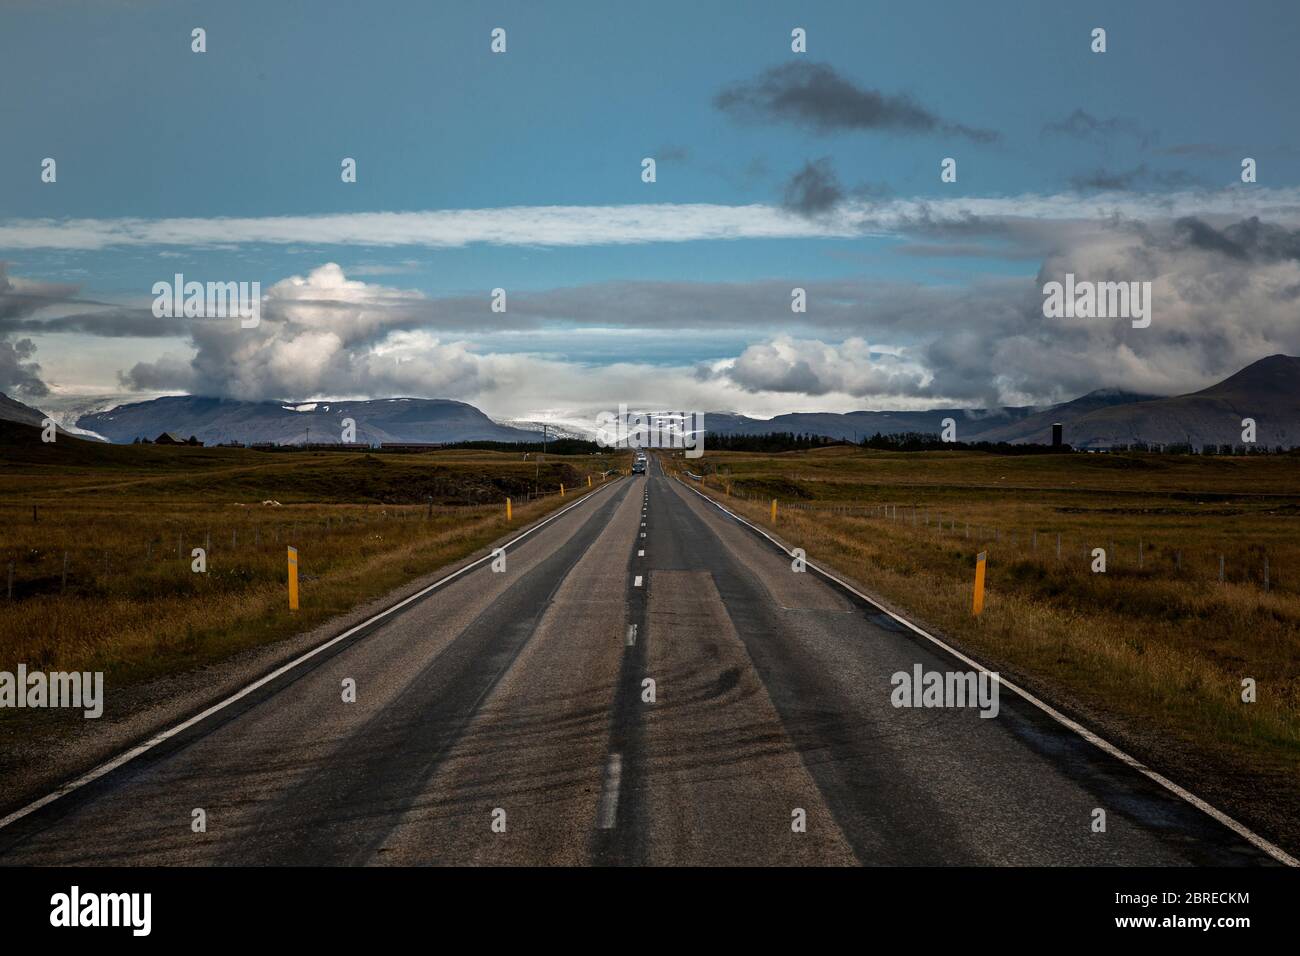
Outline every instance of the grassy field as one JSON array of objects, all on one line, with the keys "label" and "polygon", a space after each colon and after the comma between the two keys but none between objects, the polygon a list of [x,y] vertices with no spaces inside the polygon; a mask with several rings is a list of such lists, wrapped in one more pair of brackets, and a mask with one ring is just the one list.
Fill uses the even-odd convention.
[{"label": "grassy field", "polygon": [[[771,500],[779,501],[775,532],[787,543],[864,584],[875,594],[944,633],[988,663],[1058,701],[1133,747],[1155,765],[1176,766],[1208,788],[1300,841],[1300,461],[1293,457],[1212,458],[1137,454],[1009,456],[964,452],[902,453],[864,451],[844,446],[790,454],[709,453],[701,462],[668,461],[671,468],[703,475],[703,482],[688,480],[755,522],[771,528]],[[986,605],[979,619],[970,614],[975,556],[988,552]],[[1244,677],[1257,681],[1257,702],[1242,702]],[[1093,548],[1106,550],[1106,573],[1093,572]]]},{"label": "grassy field", "polygon": [[[273,453],[236,449],[105,446],[62,439],[50,445],[34,444],[20,426],[7,426],[0,439],[0,668],[11,671],[19,661],[44,670],[104,670],[114,682],[132,681],[207,662],[299,632],[486,546],[502,535],[570,502],[623,457],[546,455],[542,464],[512,452],[450,451],[398,455],[343,452]],[[301,610],[291,615],[286,606],[286,548],[290,544],[300,551]],[[192,571],[194,548],[206,550],[206,573]],[[505,498],[512,498],[513,522],[506,523]]]}]

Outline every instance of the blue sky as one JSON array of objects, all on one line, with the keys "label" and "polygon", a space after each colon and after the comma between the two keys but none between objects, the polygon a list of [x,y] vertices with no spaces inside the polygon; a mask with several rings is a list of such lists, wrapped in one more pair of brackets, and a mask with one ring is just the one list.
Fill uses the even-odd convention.
[{"label": "blue sky", "polygon": [[[1176,390],[1206,383],[1248,353],[1184,345],[1200,318],[1180,313],[1165,333],[1086,332],[1091,362],[1075,374],[1008,376],[1000,364],[1056,345],[1062,360],[1079,350],[1074,331],[1051,336],[986,318],[1023,306],[1048,264],[1122,270],[1133,241],[1156,242],[1162,256],[1180,250],[1176,221],[1193,215],[1220,231],[1254,215],[1288,230],[1299,176],[1294,39],[1300,15],[1293,3],[858,3],[168,3],[59,1],[8,5],[1,34],[0,251],[12,295],[58,286],[64,299],[0,333],[33,342],[40,380],[57,395],[202,390],[281,398],[341,397],[413,386],[515,415],[600,403],[619,380],[641,390],[672,382],[677,397],[754,411],[1049,399],[1103,385]],[[391,328],[340,335],[346,357],[324,360],[317,378],[248,377],[234,367],[239,347],[161,323],[157,334],[121,332],[122,310],[148,308],[150,285],[179,271],[199,280],[259,280],[265,290],[330,263],[342,267],[321,290],[344,281],[415,293],[431,320],[423,331],[404,306]],[[847,123],[828,129],[793,114],[744,115],[718,105],[723,90],[753,90],[788,64],[829,73],[856,93],[919,109],[931,124]],[[420,232],[353,229],[349,216],[505,210],[467,233],[445,221]],[[989,337],[1023,336],[1021,350],[983,353],[984,373],[940,361],[964,314]],[[790,211],[790,180],[811,162],[831,178],[837,201],[810,214]],[[306,346],[294,310],[315,297],[271,296],[281,363]],[[620,309],[625,282],[680,306],[670,322],[631,321]],[[678,225],[696,203],[708,206],[697,218],[727,221],[729,210],[761,209],[728,239]],[[656,239],[642,242],[600,210],[651,207]],[[528,328],[513,328],[485,308],[495,286],[523,301]],[[363,366],[396,351],[424,372],[421,377],[378,377]],[[1255,349],[1296,349],[1279,317],[1248,334]],[[755,288],[809,287],[809,316],[791,315],[786,295],[746,300]],[[586,224],[575,241],[552,222],[516,228],[546,206]],[[264,221],[297,216],[285,242],[222,219]],[[36,323],[104,309],[100,332],[88,318],[73,331],[46,331]],[[1150,257],[1155,281],[1205,266]],[[537,304],[559,290],[588,290],[587,306]],[[963,201],[1005,199],[970,228]],[[1131,229],[1107,245],[1097,231],[1116,216]],[[1256,158],[1260,182],[1243,188],[1239,162]],[[353,287],[341,299],[364,311],[373,293]],[[791,28],[807,29],[808,53],[790,52]],[[342,157],[358,160],[358,182],[340,182]],[[957,159],[958,182],[939,182],[942,158]],[[492,28],[507,29],[507,53],[489,52]],[[190,52],[190,30],[207,29],[207,53]],[[40,182],[40,161],[57,158],[57,183]],[[1108,51],[1090,52],[1090,30],[1105,27]],[[641,182],[641,159],[656,157],[657,183]],[[784,216],[798,235],[767,235]],[[197,352],[204,369],[177,372]],[[834,293],[834,317],[816,311]],[[1160,206],[1178,195],[1176,215]]]}]

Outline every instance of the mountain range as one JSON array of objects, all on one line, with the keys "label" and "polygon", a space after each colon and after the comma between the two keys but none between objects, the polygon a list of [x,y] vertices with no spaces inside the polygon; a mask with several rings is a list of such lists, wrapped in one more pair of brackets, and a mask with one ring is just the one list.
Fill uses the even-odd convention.
[{"label": "mountain range", "polygon": [[1012,429],[1039,410],[1031,406],[989,409],[940,408],[916,411],[858,411],[846,413],[787,413],[768,419],[757,419],[726,412],[705,413],[704,418],[706,431],[717,434],[754,435],[772,432],[789,432],[797,434],[813,434],[850,441],[868,438],[875,434],[924,433],[940,433],[944,419],[951,417],[956,423],[957,441],[975,441],[988,431]]},{"label": "mountain range", "polygon": [[355,422],[355,441],[360,443],[405,442],[449,442],[483,440],[519,442],[536,440],[538,433],[500,425],[470,404],[442,399],[395,398],[365,401],[328,401],[292,404],[266,401],[258,402],[195,396],[173,396],[124,405],[78,418],[78,426],[118,443],[131,442],[137,437],[152,439],[165,430],[184,438],[193,435],[208,444],[230,442],[295,444],[308,442],[340,443],[346,418]]},{"label": "mountain range", "polygon": [[12,421],[34,426],[40,428],[44,420],[47,416],[42,412],[0,393],[0,420]]},{"label": "mountain range", "polygon": [[1185,395],[1100,408],[1065,425],[1066,442],[1082,447],[1137,442],[1187,442],[1194,445],[1242,443],[1243,418],[1252,418],[1257,426],[1256,442],[1261,445],[1291,447],[1300,446],[1300,358],[1278,354],[1258,361],[1211,387]]},{"label": "mountain range", "polygon": [[1193,394],[1163,397],[1104,388],[1066,402],[1045,407],[1019,406],[982,410],[948,408],[908,412],[794,413],[763,420],[727,413],[705,414],[705,426],[711,433],[758,434],[777,431],[816,434],[847,440],[900,432],[941,433],[943,418],[954,418],[958,442],[1050,443],[1052,423],[1062,423],[1064,442],[1082,449],[1137,443],[1209,445],[1242,445],[1242,419],[1251,418],[1256,421],[1256,442],[1261,445],[1300,446],[1300,358],[1278,354],[1256,361],[1223,381]]},{"label": "mountain range", "polygon": [[[850,441],[875,435],[905,432],[940,434],[944,417],[955,419],[957,441],[1050,442],[1053,422],[1063,423],[1065,442],[1083,448],[1136,443],[1242,444],[1242,419],[1255,419],[1259,445],[1300,446],[1300,357],[1274,355],[1257,361],[1224,380],[1200,391],[1171,398],[1104,388],[1052,406],[1014,406],[986,409],[943,408],[921,411],[861,411],[846,413],[790,413],[763,420],[728,412],[704,413],[706,430],[716,434],[760,434],[774,431],[821,435]],[[307,441],[339,442],[344,418],[355,420],[357,442],[537,441],[542,423],[528,420],[495,421],[470,404],[442,399],[391,398],[366,401],[258,402],[195,396],[169,396],[80,415],[68,431],[85,430],[115,443],[129,443],[138,437],[152,439],[165,430],[183,438],[192,435],[209,444],[233,441],[291,444]],[[0,418],[39,426],[45,413],[0,394]],[[552,436],[592,437],[572,422],[547,427]]]}]

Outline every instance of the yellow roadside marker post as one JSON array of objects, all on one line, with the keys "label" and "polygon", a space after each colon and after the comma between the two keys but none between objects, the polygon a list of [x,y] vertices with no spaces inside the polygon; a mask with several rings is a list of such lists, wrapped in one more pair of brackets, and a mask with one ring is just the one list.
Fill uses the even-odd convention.
[{"label": "yellow roadside marker post", "polygon": [[589,488],[593,487],[593,481],[592,477],[589,473],[587,477],[588,481],[588,486]]},{"label": "yellow roadside marker post", "polygon": [[777,499],[773,498],[771,504],[770,515],[772,524],[776,522],[778,509],[777,503]]},{"label": "yellow roadside marker post", "polygon": [[987,552],[980,552],[977,557],[972,614],[978,616],[983,612],[985,576]]},{"label": "yellow roadside marker post", "polygon": [[289,546],[287,550],[288,584],[289,607],[291,611],[297,611],[299,607],[298,568],[298,553],[296,548]]},{"label": "yellow roadside marker post", "polygon": [[560,486],[560,496],[564,498],[565,492],[565,488],[563,483],[561,483]]},{"label": "yellow roadside marker post", "polygon": [[506,513],[507,521],[512,521],[512,505],[511,498],[507,497],[506,502]]}]

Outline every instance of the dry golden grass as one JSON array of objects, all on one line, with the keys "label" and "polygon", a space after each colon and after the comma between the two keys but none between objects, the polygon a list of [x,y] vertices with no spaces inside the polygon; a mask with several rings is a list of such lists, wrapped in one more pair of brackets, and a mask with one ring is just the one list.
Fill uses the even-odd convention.
[{"label": "dry golden grass", "polygon": [[[309,628],[462,557],[573,500],[617,460],[611,456],[547,457],[542,467],[515,454],[470,451],[404,455],[265,453],[220,449],[78,449],[82,457],[46,462],[41,449],[16,452],[0,480],[0,670],[11,670],[19,661],[40,669],[105,670],[120,683],[202,663]],[[287,611],[287,545],[300,551],[301,611]],[[191,571],[193,548],[206,548],[207,572]],[[505,521],[505,497],[513,498],[513,522]]]},{"label": "dry golden grass", "polygon": [[[970,453],[885,453],[838,448],[788,454],[709,453],[703,489],[752,521],[770,528],[770,500],[778,498],[777,535],[952,638],[995,667],[1116,726],[1142,729],[1141,736],[1175,740],[1253,771],[1300,780],[1300,475],[1295,458],[1209,458],[1137,455],[1008,457]],[[988,552],[985,613],[971,616],[975,555]],[[1091,571],[1094,547],[1107,550],[1106,574]],[[1257,703],[1242,702],[1242,679],[1257,681]],[[700,464],[674,461],[669,466],[700,473]],[[1269,559],[1270,591],[1263,590],[1264,557]],[[1218,558],[1223,554],[1227,581],[1218,582]]]}]

